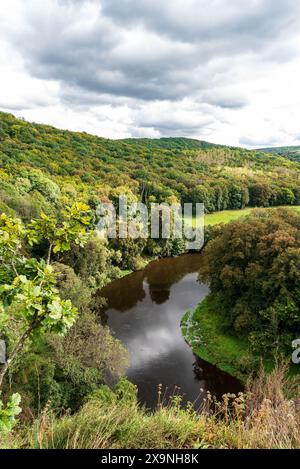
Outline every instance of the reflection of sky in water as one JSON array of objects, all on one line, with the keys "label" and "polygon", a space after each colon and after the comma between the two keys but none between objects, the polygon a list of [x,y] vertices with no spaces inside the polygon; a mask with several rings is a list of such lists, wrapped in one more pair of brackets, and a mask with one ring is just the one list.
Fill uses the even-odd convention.
[{"label": "reflection of sky in water", "polygon": [[[149,286],[144,280],[143,285],[146,295],[143,302],[128,311],[124,314],[123,325],[126,330],[124,340],[131,354],[131,366],[129,372],[130,373],[139,368],[143,369],[150,363],[159,357],[162,359],[173,353],[178,349],[182,349],[185,345],[180,328],[180,322],[184,312],[195,306],[200,299],[207,293],[207,287],[203,286],[197,285],[196,280],[197,274],[189,274],[179,283],[174,285],[171,289],[168,302],[160,304],[153,303],[149,290]],[[193,301],[196,294],[190,295],[197,287],[197,300]],[[190,362],[190,348],[186,346],[187,354]],[[130,327],[134,316],[135,328]],[[122,331],[119,331],[118,336],[122,339]],[[111,318],[112,316],[112,311],[108,311]]]},{"label": "reflection of sky in water", "polygon": [[[186,395],[188,400],[194,401],[199,394],[200,388],[209,389],[220,387],[223,393],[222,382],[222,374],[213,369],[203,371],[202,364],[198,376],[193,372],[196,359],[191,350],[182,337],[180,326],[180,322],[184,313],[193,308],[208,294],[208,288],[197,281],[197,268],[194,264],[196,259],[188,256],[179,258],[164,260],[149,265],[144,273],[140,272],[116,282],[115,288],[110,288],[108,298],[112,307],[106,310],[105,314],[108,318],[108,324],[117,337],[125,344],[131,354],[131,363],[126,375],[138,386],[140,399],[152,408],[157,401],[157,387],[160,383],[172,393],[175,387],[179,387],[182,394]],[[205,378],[209,375],[209,384]]]}]

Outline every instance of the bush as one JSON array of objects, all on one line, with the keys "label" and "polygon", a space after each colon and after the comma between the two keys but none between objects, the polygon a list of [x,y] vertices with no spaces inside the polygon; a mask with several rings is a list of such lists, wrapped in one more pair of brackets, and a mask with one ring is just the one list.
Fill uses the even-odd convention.
[{"label": "bush", "polygon": [[57,286],[59,290],[62,299],[70,299],[75,307],[82,311],[87,310],[91,300],[91,293],[90,289],[86,286],[80,277],[75,274],[74,270],[70,266],[55,262],[53,264],[53,268],[56,275],[57,281]]}]

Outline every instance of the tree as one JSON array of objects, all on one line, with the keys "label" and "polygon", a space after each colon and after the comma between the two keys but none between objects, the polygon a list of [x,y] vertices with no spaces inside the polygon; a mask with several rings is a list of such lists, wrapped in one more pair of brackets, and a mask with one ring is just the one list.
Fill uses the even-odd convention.
[{"label": "tree", "polygon": [[254,206],[261,207],[265,207],[269,206],[272,193],[271,189],[268,185],[264,184],[258,183],[253,185],[252,185],[249,190],[250,196],[250,205],[256,207]]},{"label": "tree", "polygon": [[277,205],[290,205],[294,204],[295,200],[295,196],[293,192],[290,188],[285,187],[281,187],[278,192],[276,197]]},{"label": "tree", "polygon": [[249,202],[249,195],[248,188],[246,187],[241,186],[234,184],[236,185],[231,186],[229,190],[229,200],[230,208],[235,209],[241,209],[245,207]]},{"label": "tree", "polygon": [[86,228],[90,224],[89,207],[82,203],[76,202],[76,203],[62,211],[62,219],[58,220],[54,217],[49,216],[42,212],[39,219],[33,220],[29,226],[27,233],[28,240],[30,245],[37,244],[44,240],[48,242],[49,245],[47,259],[47,264],[50,263],[52,248],[54,253],[69,251],[73,245],[84,246],[88,239]]}]

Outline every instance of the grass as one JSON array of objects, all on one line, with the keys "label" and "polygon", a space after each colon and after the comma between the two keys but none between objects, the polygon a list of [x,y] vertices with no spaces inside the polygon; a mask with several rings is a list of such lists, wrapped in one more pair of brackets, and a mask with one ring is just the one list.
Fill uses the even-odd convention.
[{"label": "grass", "polygon": [[257,378],[251,382],[248,389],[237,396],[226,394],[218,403],[208,392],[206,399],[200,412],[195,412],[190,405],[183,410],[178,400],[167,406],[159,405],[156,411],[148,412],[139,406],[136,395],[130,398],[118,395],[108,389],[96,391],[97,395],[92,396],[76,414],[58,417],[46,407],[34,424],[2,440],[0,435],[0,448],[9,447],[52,449],[131,449],[144,448],[148,449],[205,448],[243,449],[250,448],[300,448],[300,424],[299,389],[296,381],[286,380],[286,367],[277,365],[269,375],[261,370]]},{"label": "grass", "polygon": [[[215,365],[220,369],[245,382],[250,373],[259,366],[260,358],[251,353],[247,340],[236,335],[231,335],[224,326],[223,319],[218,312],[218,302],[211,296],[209,296],[201,302],[193,312],[186,313],[182,320],[182,331],[185,338],[192,348],[193,352],[201,358]],[[264,360],[264,368],[269,371],[273,368],[271,360]]]},{"label": "grass", "polygon": [[215,213],[205,215],[205,224],[208,225],[213,225],[221,223],[228,223],[241,217],[249,215],[253,209],[254,208],[244,208],[246,209],[236,210],[227,210],[219,212],[213,212]]},{"label": "grass", "polygon": [[[216,212],[209,214],[205,214],[205,218],[204,222],[206,226],[210,225],[214,225],[222,223],[228,223],[231,221],[241,218],[241,217],[249,215],[256,208],[250,207],[238,210],[227,210]],[[299,213],[300,213],[300,206],[285,206],[281,208],[289,208]],[[185,217],[185,221],[190,224],[195,224],[195,219],[190,217]],[[273,207],[268,210],[273,210],[279,207]]]}]

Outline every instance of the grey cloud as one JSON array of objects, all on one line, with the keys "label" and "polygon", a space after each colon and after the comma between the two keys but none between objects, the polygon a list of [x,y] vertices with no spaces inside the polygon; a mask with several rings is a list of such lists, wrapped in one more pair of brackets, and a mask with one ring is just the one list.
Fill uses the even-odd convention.
[{"label": "grey cloud", "polygon": [[204,129],[206,129],[216,121],[212,116],[205,112],[205,108],[198,107],[198,110],[194,108],[194,113],[192,119],[190,116],[191,109],[182,107],[181,111],[174,112],[174,108],[172,103],[164,102],[164,109],[158,113],[146,107],[141,111],[137,112],[135,115],[135,126],[144,129],[152,129],[159,132],[161,136],[197,136]]},{"label": "grey cloud", "polygon": [[160,122],[154,119],[153,122],[144,123],[139,121],[137,122],[141,128],[152,128],[159,131],[162,136],[177,136],[192,135],[196,135],[204,128],[208,128],[206,127],[214,122],[210,118],[209,120],[197,124],[195,123],[187,125],[184,121],[178,121]]},{"label": "grey cloud", "polygon": [[122,38],[117,42],[106,37],[102,40],[102,35],[107,34],[100,24],[96,31],[88,31],[87,36],[83,39],[75,33],[69,33],[65,24],[60,32],[56,33],[56,21],[52,27],[48,24],[48,31],[42,38],[38,39],[40,31],[34,24],[29,35],[25,41],[22,36],[18,44],[26,60],[27,66],[31,74],[40,78],[59,80],[63,85],[74,86],[95,94],[104,93],[111,95],[133,97],[143,100],[164,99],[176,99],[189,93],[190,89],[195,87],[192,77],[188,77],[188,72],[192,73],[195,60],[182,53],[176,54],[176,47],[172,47],[170,53],[162,54],[157,51],[157,56],[149,60],[146,55],[136,58],[134,51],[126,50],[120,56],[117,52],[117,46],[121,44]]},{"label": "grey cloud", "polygon": [[244,108],[248,103],[248,99],[237,94],[233,94],[232,91],[220,92],[217,90],[211,90],[210,92],[206,92],[201,96],[202,102],[218,107],[225,109],[238,110]]},{"label": "grey cloud", "polygon": [[210,101],[206,101],[206,102],[222,108],[224,109],[228,109],[237,110],[244,108],[247,104],[247,102],[243,101],[236,100],[228,98],[229,99],[217,100],[211,99]]},{"label": "grey cloud", "polygon": [[[232,57],[218,66],[211,61],[224,57],[242,54],[250,49],[262,47],[268,39],[278,36],[282,26],[289,25],[288,31],[291,32],[293,13],[300,3],[293,0],[275,0],[249,1],[246,9],[236,0],[232,1],[231,15],[227,14],[228,2],[224,0],[209,2],[203,0],[191,1],[173,1],[172,5],[156,0],[114,0],[104,1],[65,0],[57,3],[57,9],[48,14],[46,7],[32,15],[29,10],[27,19],[30,32],[21,34],[17,39],[18,48],[22,53],[31,74],[40,78],[60,80],[63,88],[72,86],[95,94],[96,101],[98,93],[116,96],[124,96],[141,100],[169,99],[176,100],[209,89],[212,79],[227,72]],[[86,6],[92,4],[98,7],[93,23],[88,27],[78,27],[78,17],[84,13]],[[139,25],[143,25],[151,29],[141,38],[146,43],[141,45],[135,43],[134,39],[126,45],[126,37]],[[211,103],[227,108],[241,107],[244,103],[237,103],[224,99]],[[207,16],[213,11],[217,20]],[[100,6],[107,17],[100,14]],[[197,11],[193,11],[192,4],[197,7]],[[145,49],[143,54],[140,49],[143,45]],[[201,14],[197,17],[198,10]]]},{"label": "grey cloud", "polygon": [[268,138],[263,140],[261,139],[246,136],[242,136],[241,138],[240,136],[239,142],[242,146],[243,145],[250,147],[259,148],[271,147],[279,145],[280,141],[275,137]]},{"label": "grey cloud", "polygon": [[[243,109],[248,103],[247,98],[232,91],[221,91],[227,85],[234,86],[233,80],[241,80],[236,72],[237,66],[254,74],[256,63],[268,70],[268,62],[281,62],[290,58],[294,52],[289,53],[289,41],[299,28],[300,4],[299,0],[250,0],[245,4],[239,0],[176,0],[169,1],[151,0],[64,0],[38,2],[29,0],[23,28],[19,31],[6,32],[22,57],[29,75],[47,80],[57,80],[60,84],[60,100],[71,108],[85,109],[102,104],[127,105],[134,110],[136,120],[133,125],[148,129],[152,128],[164,135],[192,134],[217,120],[213,108],[232,110]],[[147,103],[166,100],[179,103],[187,97],[196,103],[209,105],[205,112],[199,110],[200,120],[176,119],[170,114],[164,120],[155,116],[147,119],[137,111]]]},{"label": "grey cloud", "polygon": [[0,107],[1,111],[10,112],[14,111],[17,112],[21,111],[25,108],[24,103],[14,104],[16,103],[10,102],[8,103],[0,101]]},{"label": "grey cloud", "polygon": [[287,34],[299,25],[298,19],[295,13],[299,11],[299,2],[295,0],[248,0],[246,5],[239,0],[210,0],[193,0],[179,1],[173,0],[172,4],[158,0],[101,0],[103,12],[121,23],[132,24],[139,23],[145,25],[151,30],[155,30],[161,34],[187,41],[230,40],[237,40],[242,47],[250,48],[262,42],[267,38],[275,38],[282,33]]}]

